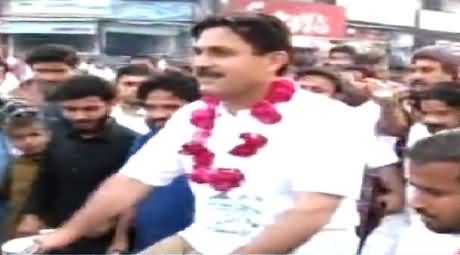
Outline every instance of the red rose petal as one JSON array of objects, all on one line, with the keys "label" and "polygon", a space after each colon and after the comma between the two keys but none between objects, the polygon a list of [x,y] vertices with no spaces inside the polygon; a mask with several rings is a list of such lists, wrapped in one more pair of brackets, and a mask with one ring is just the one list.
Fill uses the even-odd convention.
[{"label": "red rose petal", "polygon": [[246,141],[245,142],[245,143],[256,146],[259,148],[263,147],[268,141],[268,139],[264,136],[259,134],[253,133],[242,133],[239,137]]},{"label": "red rose petal", "polygon": [[264,102],[260,102],[255,104],[251,109],[251,113],[253,117],[254,117],[260,121],[265,124],[273,124],[277,123],[281,121],[282,117],[277,111],[272,104],[269,103],[265,101]]},{"label": "red rose petal", "polygon": [[270,89],[265,99],[270,102],[272,103],[276,103],[285,102],[289,101],[292,97],[294,95],[295,89],[294,85],[289,81],[285,79],[280,79],[272,82],[271,85]]},{"label": "red rose petal", "polygon": [[191,123],[197,127],[203,129],[207,130],[211,130],[214,127],[215,111],[210,109],[198,109],[192,112],[192,114]]},{"label": "red rose petal", "polygon": [[245,144],[240,144],[242,145],[235,146],[229,153],[232,155],[242,157],[249,157],[255,155],[257,151],[257,147],[253,145]]},{"label": "red rose petal", "polygon": [[182,146],[182,150],[180,152],[181,154],[188,155],[196,155],[202,153],[203,151],[207,151],[207,149],[203,144],[198,142],[193,141],[188,143],[187,143]]},{"label": "red rose petal", "polygon": [[190,180],[196,183],[201,184],[208,183],[209,181],[209,173],[208,175],[209,170],[202,168],[197,168],[199,169],[195,169],[192,174],[191,174],[187,176],[191,179]]},{"label": "red rose petal", "polygon": [[222,169],[222,168],[215,171],[211,171],[208,176],[209,176],[209,182],[208,182],[212,187],[218,191],[222,192],[226,192],[232,189],[233,188],[239,187],[244,179],[244,177],[240,171],[236,169]]}]

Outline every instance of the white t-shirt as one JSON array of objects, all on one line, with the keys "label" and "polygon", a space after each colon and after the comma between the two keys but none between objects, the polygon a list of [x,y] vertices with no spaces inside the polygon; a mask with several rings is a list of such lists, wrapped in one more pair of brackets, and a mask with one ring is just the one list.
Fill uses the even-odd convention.
[{"label": "white t-shirt", "polygon": [[395,255],[408,255],[412,254],[423,255],[456,255],[460,254],[460,235],[444,234],[438,234],[427,229],[419,219],[418,222],[414,222],[407,228],[402,231],[401,237],[396,250]]},{"label": "white t-shirt", "polygon": [[407,147],[412,147],[416,143],[419,141],[432,135],[428,130],[426,126],[420,123],[416,123],[410,128],[407,141]]},{"label": "white t-shirt", "polygon": [[[206,184],[191,184],[196,200],[196,211],[195,222],[180,234],[199,252],[205,254],[227,254],[248,243],[267,225],[273,223],[278,215],[293,206],[295,192],[320,192],[345,197],[329,224],[323,229],[345,230],[349,232],[358,224],[358,215],[355,202],[359,198],[364,167],[364,163],[360,157],[363,147],[358,130],[354,125],[355,121],[350,121],[351,108],[328,98],[298,89],[290,102],[275,105],[283,117],[282,121],[274,125],[265,125],[253,118],[248,110],[241,110],[235,116],[228,113],[221,103],[217,108],[217,117],[212,135],[209,139],[207,145],[216,155],[214,167],[238,168],[245,174],[245,182],[240,186],[223,195],[216,191]],[[155,136],[136,154],[127,163],[121,170],[121,174],[154,186],[168,185],[176,176],[192,170],[192,159],[178,153],[182,145],[190,141],[196,129],[190,122],[191,112],[204,107],[204,103],[200,101],[188,105],[178,111],[160,132]],[[244,132],[253,132],[261,134],[268,138],[268,144],[255,155],[249,158],[241,158],[230,155],[228,151],[240,142],[239,135]]]},{"label": "white t-shirt", "polygon": [[145,113],[143,110],[139,110],[139,112],[134,115],[125,113],[119,105],[118,105],[113,108],[111,115],[117,122],[117,123],[130,129],[142,135],[148,133],[150,130],[145,121]]}]

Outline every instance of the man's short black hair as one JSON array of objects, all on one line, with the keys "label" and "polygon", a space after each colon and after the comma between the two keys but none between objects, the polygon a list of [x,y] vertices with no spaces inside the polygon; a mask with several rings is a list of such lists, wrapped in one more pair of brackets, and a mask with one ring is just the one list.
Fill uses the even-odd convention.
[{"label": "man's short black hair", "polygon": [[[236,14],[238,15],[226,16],[213,16],[209,17],[195,25],[192,29],[192,35],[196,40],[205,30],[218,27],[227,27],[237,34],[246,42],[251,45],[255,53],[260,55],[276,51],[286,51],[292,61],[293,48],[290,41],[290,31],[283,22],[274,16],[262,14]],[[278,70],[278,76],[286,72],[288,65],[287,65]]]},{"label": "man's short black hair", "polygon": [[139,88],[137,92],[137,97],[142,101],[144,101],[152,91],[159,90],[169,91],[175,96],[183,100],[188,102],[192,102],[199,99],[200,95],[198,87],[198,83],[194,77],[177,73],[166,73],[150,79],[144,82]]},{"label": "man's short black hair", "polygon": [[62,101],[80,99],[88,97],[98,97],[105,101],[113,101],[116,97],[116,92],[114,87],[107,81],[99,77],[91,75],[78,75],[71,78],[56,88],[56,89],[52,94],[49,99],[52,101]]},{"label": "man's short black hair", "polygon": [[116,77],[116,81],[117,81],[123,76],[129,75],[132,76],[149,76],[153,75],[153,73],[150,68],[144,65],[126,65],[128,66],[124,66],[118,69]]},{"label": "man's short black hair", "polygon": [[[435,100],[440,101],[446,104],[447,106],[460,109],[460,83],[453,81],[449,81],[447,82],[440,82],[436,84],[431,88],[417,93],[416,97],[419,101],[426,100]],[[420,106],[420,102],[418,105]]]},{"label": "man's short black hair", "polygon": [[341,79],[333,72],[323,68],[305,68],[307,69],[302,69],[296,72],[295,77],[296,80],[300,79],[305,76],[312,75],[324,77],[333,83],[335,87],[335,92],[337,93],[341,93],[343,88],[343,85]]},{"label": "man's short black hair", "polygon": [[69,66],[73,68],[77,66],[79,62],[79,58],[77,54],[76,50],[68,46],[63,45],[51,44],[42,45],[37,47],[30,52],[26,58],[26,63],[31,66],[38,63],[46,63],[55,62],[64,63]]},{"label": "man's short black hair", "polygon": [[417,164],[423,164],[435,162],[443,162],[443,161],[460,163],[460,130],[456,129],[454,130],[444,131],[429,137],[421,140],[416,143],[410,148],[405,153],[406,157],[413,161]]},{"label": "man's short black hair", "polygon": [[356,71],[362,73],[364,78],[371,78],[376,76],[375,72],[366,67],[366,66],[356,64],[354,65],[348,65],[343,67],[343,70],[346,71]]},{"label": "man's short black hair", "polygon": [[347,45],[339,45],[334,47],[329,50],[329,56],[330,56],[334,53],[344,53],[350,55],[353,59],[353,61],[357,54],[357,53],[356,49],[354,47]]}]

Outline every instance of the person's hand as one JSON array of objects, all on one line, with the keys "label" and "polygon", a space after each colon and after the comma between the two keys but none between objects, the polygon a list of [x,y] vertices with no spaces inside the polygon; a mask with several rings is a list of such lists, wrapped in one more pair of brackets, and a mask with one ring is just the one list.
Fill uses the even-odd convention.
[{"label": "person's hand", "polygon": [[56,250],[63,248],[69,245],[78,240],[79,236],[78,232],[68,229],[64,228],[60,228],[52,233],[41,235],[34,239],[35,242],[38,246],[39,253],[42,254],[49,251]]},{"label": "person's hand", "polygon": [[19,237],[23,237],[28,236],[35,235],[39,233],[39,230],[43,228],[45,224],[36,216],[34,215],[25,215],[16,230],[16,236]]}]

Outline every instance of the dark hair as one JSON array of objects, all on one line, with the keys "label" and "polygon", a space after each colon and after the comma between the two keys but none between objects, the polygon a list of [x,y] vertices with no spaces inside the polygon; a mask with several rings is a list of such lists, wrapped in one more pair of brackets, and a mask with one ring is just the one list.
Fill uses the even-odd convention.
[{"label": "dark hair", "polygon": [[[290,41],[290,34],[289,30],[283,22],[274,16],[262,14],[239,14],[225,17],[223,16],[211,16],[196,24],[192,29],[192,35],[196,40],[207,29],[218,27],[227,27],[237,34],[246,42],[251,45],[255,53],[260,55],[276,51],[285,51],[289,55],[290,61],[292,60],[293,48]],[[277,74],[280,75],[287,71],[288,64],[278,70]]]},{"label": "dark hair", "polygon": [[426,100],[437,100],[445,103],[448,107],[460,108],[460,83],[456,82],[438,82],[431,88],[427,90],[418,92],[416,96],[419,101]]},{"label": "dark hair", "polygon": [[374,77],[376,76],[375,72],[364,66],[355,64],[357,65],[350,65],[343,67],[343,70],[346,71],[357,71],[362,73],[364,77],[365,78],[369,78]]},{"label": "dark hair", "polygon": [[75,49],[64,45],[50,44],[42,45],[35,48],[30,52],[26,58],[26,63],[31,66],[37,63],[44,63],[55,62],[64,63],[69,66],[75,68],[79,62],[79,58]]},{"label": "dark hair", "polygon": [[153,65],[156,65],[158,62],[158,58],[152,56],[146,55],[135,55],[130,58],[130,62],[131,61],[138,59],[146,59],[150,61]]},{"label": "dark hair", "polygon": [[385,60],[385,56],[375,53],[363,53],[361,54],[356,54],[354,60],[355,58],[355,63],[358,65],[377,65],[381,63]]},{"label": "dark hair", "polygon": [[449,131],[445,131],[421,140],[419,141],[405,152],[406,157],[418,164],[424,164],[434,162],[438,162],[443,161],[460,163],[460,130],[451,130]]},{"label": "dark hair", "polygon": [[7,132],[10,130],[20,128],[24,128],[33,126],[38,125],[42,128],[44,129],[48,129],[48,123],[42,113],[38,113],[34,114],[31,113],[26,115],[20,116],[12,116],[6,119],[4,124],[4,128]]},{"label": "dark hair", "polygon": [[329,56],[330,56],[334,53],[344,53],[350,55],[353,59],[355,58],[357,53],[355,48],[351,46],[347,45],[339,45],[334,47],[329,50]]},{"label": "dark hair", "polygon": [[153,74],[150,68],[144,65],[128,65],[118,69],[116,77],[116,81],[117,81],[123,76],[129,75],[134,76],[149,76],[153,75]]},{"label": "dark hair", "polygon": [[99,77],[91,75],[78,75],[71,78],[56,88],[56,89],[51,95],[49,99],[52,101],[64,101],[69,100],[80,99],[93,96],[98,97],[105,101],[110,101],[115,99],[116,95],[115,88],[107,81]]},{"label": "dark hair", "polygon": [[323,68],[309,68],[305,69],[302,69],[296,72],[295,77],[296,80],[300,79],[305,76],[310,75],[314,75],[323,77],[329,80],[334,84],[335,88],[335,92],[338,93],[342,92],[342,89],[343,85],[341,79],[331,71],[328,70]]},{"label": "dark hair", "polygon": [[177,73],[166,73],[153,78],[144,82],[139,88],[137,92],[137,96],[140,100],[144,101],[152,91],[159,90],[163,90],[171,92],[175,96],[179,98],[188,102],[191,102],[199,99],[200,97],[198,86],[198,84],[195,78],[191,76],[188,76]]}]

